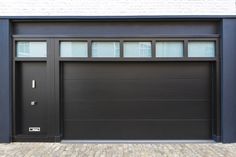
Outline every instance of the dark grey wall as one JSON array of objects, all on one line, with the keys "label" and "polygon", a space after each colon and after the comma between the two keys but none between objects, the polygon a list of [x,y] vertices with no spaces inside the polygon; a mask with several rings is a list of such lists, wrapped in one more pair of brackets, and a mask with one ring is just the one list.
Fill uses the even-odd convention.
[{"label": "dark grey wall", "polygon": [[[222,63],[221,76],[222,82],[221,87],[222,99],[221,97],[222,115],[222,141],[226,143],[229,142],[236,142],[236,19],[232,19],[222,19],[221,46],[222,57],[221,59]],[[11,47],[11,22],[6,18],[4,19],[0,19],[0,82],[0,142],[11,142],[11,127],[12,123],[11,118],[11,107],[12,103],[11,94]],[[15,30],[15,34],[25,34],[32,33],[30,28],[29,30],[21,29],[21,27],[25,23],[20,23]],[[217,27],[206,22],[209,26],[207,30],[207,34],[213,34],[217,32]],[[51,27],[50,31],[56,27]],[[196,30],[196,35],[200,31]],[[37,29],[41,28],[34,25]],[[53,31],[48,34],[54,34]],[[181,28],[180,32],[184,30]]]},{"label": "dark grey wall", "polygon": [[69,21],[65,22],[18,22],[14,23],[14,27],[13,34],[16,35],[47,35],[51,36],[60,35],[72,35],[84,37],[131,37],[141,36],[148,37],[152,36],[155,37],[162,34],[172,34],[170,35],[182,34],[186,35],[188,34],[192,35],[213,34],[217,34],[219,31],[218,22],[216,21],[172,21],[158,22],[150,21],[142,22],[138,21],[134,22],[110,22],[72,22]]},{"label": "dark grey wall", "polygon": [[10,27],[10,21],[8,20],[1,20],[0,18],[0,142],[10,142],[11,140],[11,124],[12,126],[11,119],[11,113],[12,115],[11,108],[11,100],[12,102],[11,95],[11,54],[10,47],[11,49],[10,40],[10,36],[11,32]]},{"label": "dark grey wall", "polygon": [[222,24],[222,43],[221,47],[222,57],[222,67],[221,71],[222,81],[222,99],[221,103],[222,107],[221,114],[222,112],[222,142],[226,143],[231,142],[236,142],[236,19],[223,19]]}]

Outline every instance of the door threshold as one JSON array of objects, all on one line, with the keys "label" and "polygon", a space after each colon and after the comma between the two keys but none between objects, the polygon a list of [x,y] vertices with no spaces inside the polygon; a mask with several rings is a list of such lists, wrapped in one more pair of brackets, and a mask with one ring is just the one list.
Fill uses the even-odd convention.
[{"label": "door threshold", "polygon": [[61,143],[66,144],[202,144],[217,143],[213,140],[62,140]]}]

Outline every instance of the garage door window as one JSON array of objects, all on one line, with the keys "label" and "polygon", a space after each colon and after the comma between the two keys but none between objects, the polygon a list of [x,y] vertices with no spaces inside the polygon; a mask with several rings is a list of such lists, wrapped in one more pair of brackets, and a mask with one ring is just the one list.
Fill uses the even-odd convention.
[{"label": "garage door window", "polygon": [[151,42],[124,42],[124,57],[151,57],[152,53],[151,52]]},{"label": "garage door window", "polygon": [[34,42],[36,41],[30,42],[26,41],[22,42],[24,41],[20,41],[16,43],[16,56],[19,57],[46,57],[47,55],[47,43],[45,42]]},{"label": "garage door window", "polygon": [[120,57],[120,46],[119,42],[92,42],[92,57]]},{"label": "garage door window", "polygon": [[188,44],[188,57],[215,57],[215,42],[213,41],[189,41]]},{"label": "garage door window", "polygon": [[169,41],[167,42],[157,42],[156,45],[156,57],[183,57],[183,42],[171,42],[173,41],[169,42]]},{"label": "garage door window", "polygon": [[60,45],[60,56],[63,57],[88,57],[88,46],[87,42],[61,42]]}]

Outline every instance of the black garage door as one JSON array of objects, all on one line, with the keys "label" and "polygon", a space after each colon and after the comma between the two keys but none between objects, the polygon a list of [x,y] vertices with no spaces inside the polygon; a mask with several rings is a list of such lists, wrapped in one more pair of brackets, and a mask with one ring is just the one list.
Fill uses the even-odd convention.
[{"label": "black garage door", "polygon": [[62,94],[62,100],[64,108],[64,139],[211,139],[211,133],[211,63],[209,62],[64,62],[62,65],[63,77],[62,81],[63,85]]}]

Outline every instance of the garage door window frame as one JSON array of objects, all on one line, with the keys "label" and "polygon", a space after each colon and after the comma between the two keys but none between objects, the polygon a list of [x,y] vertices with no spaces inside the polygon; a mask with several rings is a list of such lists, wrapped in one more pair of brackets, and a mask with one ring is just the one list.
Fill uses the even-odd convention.
[{"label": "garage door window frame", "polygon": [[[56,55],[60,61],[216,61],[218,57],[219,53],[219,43],[218,38],[138,38],[140,39],[134,38],[82,38],[56,38],[56,44],[57,46],[55,47],[56,51]],[[68,41],[87,42],[88,44],[88,57],[61,57],[60,54],[59,44],[64,41]],[[202,42],[207,41],[211,41],[215,42],[215,56],[213,57],[188,57],[188,42],[192,42],[190,41],[200,41]],[[92,42],[119,42],[120,44],[120,57],[92,57]],[[152,56],[150,57],[124,57],[124,42],[151,42],[151,48]],[[166,42],[183,42],[183,57],[156,57],[156,42],[163,42],[161,41]]]},{"label": "garage door window frame", "polygon": [[[123,43],[123,48],[124,58],[148,58],[152,57],[152,41],[126,41],[124,42]],[[127,43],[127,46],[132,43],[138,43],[138,47],[139,45],[138,49],[139,51],[138,55],[134,56],[130,55],[125,56],[125,46]],[[143,43],[148,44],[149,47],[150,45],[150,53],[143,54],[145,53],[141,52],[141,48],[140,45],[141,47],[140,43],[145,44]],[[145,50],[145,49],[147,50],[146,48],[142,49]]]},{"label": "garage door window frame", "polygon": [[[60,41],[60,57],[77,57],[84,58],[88,57],[88,45],[87,41]],[[75,56],[71,55],[73,54],[73,52],[69,53],[71,52],[68,52],[64,50],[62,50],[62,43],[66,44],[67,42],[67,44],[71,43],[71,50],[72,52],[73,51],[73,44],[75,43],[79,44],[83,44],[87,45],[85,47],[85,54],[79,52],[78,51],[76,55],[78,56],[73,55]],[[66,56],[65,54],[68,54],[66,53],[71,54]],[[78,48],[80,48],[79,46]]]},{"label": "garage door window frame", "polygon": [[[162,58],[166,59],[171,58],[185,58],[187,51],[186,53],[186,49],[183,48],[185,48],[185,44],[184,40],[156,40],[155,45],[155,57],[158,58]],[[182,56],[178,57],[166,57],[158,56],[158,53],[156,49],[157,47],[157,43],[160,42],[158,43],[163,42],[168,42],[166,43],[170,42],[168,43],[174,42],[178,42],[182,43],[182,47],[183,45],[182,50]]]},{"label": "garage door window frame", "polygon": [[[122,61],[126,62],[130,61],[139,62],[208,62],[212,63],[212,69],[214,72],[214,76],[212,76],[212,84],[213,86],[211,90],[213,91],[212,102],[213,106],[212,107],[212,120],[213,118],[212,125],[212,138],[216,138],[213,136],[219,136],[220,132],[220,127],[221,123],[220,118],[221,117],[220,112],[220,59],[219,44],[219,40],[218,36],[216,37],[209,37],[203,36],[205,37],[183,37],[179,38],[173,37],[164,37],[158,38],[160,37],[154,38],[155,37],[147,38],[86,38],[66,38],[66,40],[84,40],[88,41],[89,45],[88,51],[90,57],[86,58],[65,58],[59,57],[58,49],[60,40],[65,40],[65,38],[56,38],[55,43],[55,48],[56,56],[58,56],[56,63],[56,67],[57,70],[56,77],[59,76],[61,77],[61,72],[57,67],[62,66],[64,62],[89,62],[93,61],[97,62],[122,62]],[[91,41],[120,41],[120,58],[91,58]],[[133,41],[151,41],[152,57],[148,58],[124,58],[123,49],[123,43],[128,41],[132,42]],[[155,53],[155,46],[157,41],[182,41],[184,45],[183,52],[183,57],[156,58]],[[196,57],[194,58],[188,57],[188,41],[215,41],[216,45],[215,53],[215,57]],[[60,92],[56,94],[59,100],[61,97]],[[63,123],[60,129],[63,130]],[[56,88],[60,89],[59,84]],[[56,82],[60,82],[59,78]],[[60,120],[63,121],[63,119]]]},{"label": "garage door window frame", "polygon": [[[217,44],[216,46],[217,42],[218,41],[212,40],[188,40],[188,45],[189,47],[189,43],[192,42],[192,43],[197,42],[195,43],[200,42],[204,42],[202,43],[207,42],[213,42],[214,44],[214,57],[208,57],[200,56],[196,57],[192,56],[189,56],[189,51],[188,53],[188,58],[215,58],[216,56],[217,55],[218,55],[216,50],[217,48]],[[189,50],[190,49],[187,50],[188,52]]]}]

